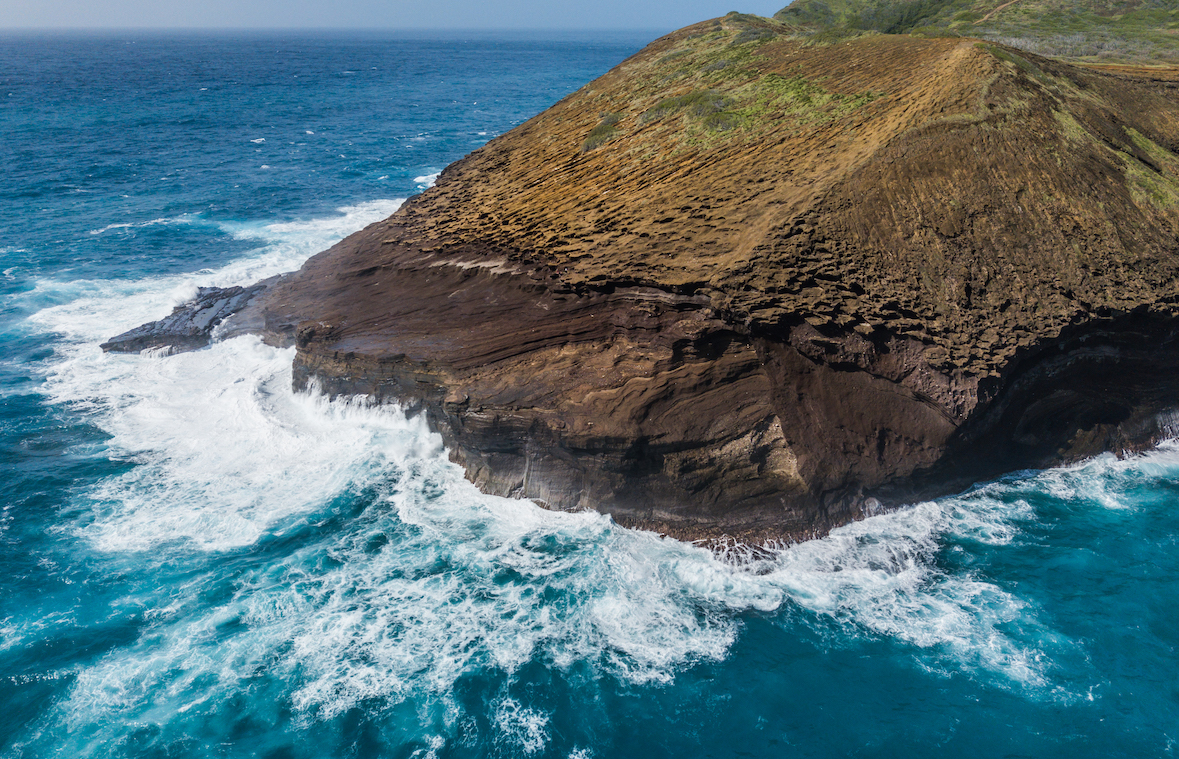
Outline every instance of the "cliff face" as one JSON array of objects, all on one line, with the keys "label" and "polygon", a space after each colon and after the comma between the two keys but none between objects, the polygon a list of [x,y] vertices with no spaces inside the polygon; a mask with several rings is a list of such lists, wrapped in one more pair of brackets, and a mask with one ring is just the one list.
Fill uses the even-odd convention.
[{"label": "cliff face", "polygon": [[403,402],[424,412],[476,484],[490,492],[536,499],[554,508],[593,508],[683,537],[806,538],[879,508],[966,486],[977,477],[1149,444],[1163,432],[1166,410],[1179,404],[1179,91],[1172,82],[1082,70],[976,41],[875,36],[819,47],[788,38],[780,26],[734,15],[670,34],[547,111],[449,167],[432,187],[393,215],[320,254],[261,296],[268,333],[297,342],[296,383]]}]

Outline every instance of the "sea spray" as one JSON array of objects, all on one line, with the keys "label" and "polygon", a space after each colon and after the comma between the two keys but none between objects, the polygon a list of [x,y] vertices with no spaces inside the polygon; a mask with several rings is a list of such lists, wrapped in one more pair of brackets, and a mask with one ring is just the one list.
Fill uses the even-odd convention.
[{"label": "sea spray", "polygon": [[[1105,457],[1056,471],[1019,473],[963,494],[851,525],[823,540],[724,561],[702,548],[620,528],[598,513],[561,514],[481,494],[463,479],[420,418],[406,419],[397,408],[289,392],[290,353],[239,337],[185,357],[106,356],[95,346],[110,335],[165,314],[202,284],[241,284],[285,270],[394,208],[393,200],[367,211],[356,199],[408,194],[488,135],[504,132],[649,41],[645,33],[622,45],[515,39],[418,41],[316,37],[258,40],[99,38],[0,42],[14,106],[0,112],[14,161],[1,214],[6,353],[0,390],[5,499],[0,517],[0,757],[415,756],[419,757],[828,756],[1170,756],[1175,751],[1179,456],[1170,448],[1124,460]],[[145,54],[178,62],[165,70],[143,65]],[[355,59],[379,55],[380,77]],[[484,84],[494,97],[466,96]]]},{"label": "sea spray", "polygon": [[[197,352],[167,357],[107,356],[80,342],[105,327],[71,327],[81,307],[71,303],[38,313],[35,322],[79,342],[62,342],[43,386],[53,402],[83,414],[109,436],[97,454],[127,465],[76,495],[64,539],[86,550],[93,571],[144,576],[108,600],[112,609],[136,610],[136,636],[70,674],[71,686],[45,724],[39,740],[99,754],[126,739],[125,724],[154,725],[159,735],[181,736],[198,727],[226,738],[233,706],[249,698],[258,719],[287,712],[294,730],[337,724],[353,713],[426,714],[422,745],[452,748],[468,741],[525,756],[548,751],[560,713],[518,691],[541,668],[576,692],[597,681],[667,688],[699,667],[725,661],[749,623],[761,617],[791,629],[833,624],[845,641],[893,640],[905,647],[919,668],[938,678],[966,677],[1037,700],[1075,702],[1092,688],[1078,643],[1055,631],[1033,602],[955,557],[1020,550],[1041,519],[1027,494],[1091,498],[1102,508],[1116,507],[1126,484],[1175,472],[1168,450],[1125,463],[1105,458],[1077,467],[994,483],[959,497],[925,503],[834,530],[826,539],[765,550],[736,563],[703,548],[620,527],[599,513],[551,513],[532,504],[480,494],[462,475],[420,417],[409,419],[396,407],[290,391],[291,349],[274,349],[251,337],[234,338]],[[85,293],[89,313],[123,318],[117,304],[143,287],[133,282],[117,293]],[[32,618],[7,620],[17,640],[37,635]],[[454,699],[480,682],[477,702]]]},{"label": "sea spray", "polygon": [[[774,614],[784,603],[839,620],[848,633],[892,636],[928,650],[937,666],[987,670],[1023,688],[1043,688],[1048,675],[1033,641],[1004,629],[1016,620],[1035,625],[1018,597],[969,574],[948,575],[935,565],[947,535],[994,545],[1010,543],[1029,514],[1025,503],[1005,508],[984,494],[926,504],[841,528],[825,539],[764,552],[754,563],[726,563],[703,548],[618,527],[602,514],[548,512],[530,503],[482,495],[464,479],[420,418],[406,419],[399,409],[290,391],[290,351],[242,336],[193,353],[164,357],[119,357],[77,346],[52,362],[46,388],[54,401],[83,409],[109,436],[104,454],[133,465],[79,495],[73,534],[116,566],[189,565],[194,579],[178,588],[137,588],[114,605],[145,609],[137,640],[80,671],[59,716],[73,731],[104,743],[109,724],[190,719],[201,710],[224,711],[261,677],[301,722],[334,720],[368,703],[441,703],[464,678],[479,675],[507,682],[536,662],[560,672],[584,672],[637,684],[672,683],[687,666],[723,659],[740,633],[742,614]],[[527,754],[540,750],[549,716],[506,699],[492,722]],[[121,294],[86,297],[90,313],[116,316]],[[267,556],[225,576],[222,557],[243,551]],[[53,307],[37,316],[53,328],[72,319],[70,307]]]},{"label": "sea spray", "polygon": [[[43,386],[52,403],[69,405],[109,435],[102,454],[130,465],[78,495],[71,532],[114,566],[191,565],[194,579],[178,589],[137,588],[114,605],[144,608],[138,639],[79,671],[60,717],[76,732],[102,742],[108,723],[167,721],[200,709],[223,710],[261,677],[299,720],[334,720],[368,703],[441,703],[463,679],[480,674],[507,682],[532,664],[637,684],[670,683],[687,667],[724,658],[741,632],[743,614],[776,614],[785,606],[838,621],[848,635],[889,636],[915,646],[932,671],[988,672],[1018,688],[1044,691],[1051,681],[1051,652],[1041,651],[1045,633],[1020,597],[968,572],[948,573],[936,566],[947,539],[1001,546],[1016,540],[1022,523],[1035,518],[1025,501],[1002,502],[984,491],[879,516],[835,531],[826,539],[764,551],[751,561],[730,563],[702,548],[618,527],[602,514],[548,512],[530,503],[482,495],[463,479],[421,417],[408,420],[398,408],[290,391],[291,353],[243,336],[177,356],[117,356],[100,353],[93,343],[130,320],[149,318],[197,285],[236,285],[297,265],[313,251],[396,206],[394,200],[350,209],[326,221],[228,227],[235,235],[264,243],[257,251],[218,270],[148,281],[76,284],[75,300],[39,311],[31,321],[62,337]],[[525,753],[535,753],[545,744],[549,716],[502,696],[491,723]],[[266,554],[228,579],[220,570],[225,554]]]}]

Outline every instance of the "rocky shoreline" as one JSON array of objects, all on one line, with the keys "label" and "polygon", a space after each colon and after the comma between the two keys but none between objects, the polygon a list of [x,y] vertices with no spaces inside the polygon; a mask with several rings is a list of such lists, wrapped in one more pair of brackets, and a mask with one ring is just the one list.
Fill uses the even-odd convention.
[{"label": "rocky shoreline", "polygon": [[[145,351],[175,353],[200,349],[219,339],[226,339],[243,334],[265,334],[265,324],[260,297],[281,278],[272,277],[245,287],[235,286],[226,288],[200,287],[194,298],[176,306],[171,314],[162,319],[139,326],[110,339],[99,346],[106,352],[127,353],[140,353]],[[276,344],[287,342],[285,337],[275,335]]]},{"label": "rocky shoreline", "polygon": [[214,335],[256,331],[272,343],[296,345],[295,388],[315,383],[328,394],[365,394],[424,414],[472,481],[487,492],[536,500],[552,509],[600,509],[624,523],[690,539],[797,540],[896,505],[955,491],[1010,470],[1051,465],[1106,451],[1136,451],[1170,434],[1171,412],[1179,403],[1179,100],[1173,83],[1112,77],[970,41],[877,36],[826,47],[802,44],[768,22],[730,16],[670,34],[546,112],[446,169],[433,189],[265,287],[207,292],[166,319],[114,339],[104,349],[198,348]]}]

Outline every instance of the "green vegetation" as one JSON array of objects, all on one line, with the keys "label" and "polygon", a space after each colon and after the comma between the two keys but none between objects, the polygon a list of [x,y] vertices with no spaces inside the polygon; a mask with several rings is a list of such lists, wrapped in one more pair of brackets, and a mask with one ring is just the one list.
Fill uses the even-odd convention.
[{"label": "green vegetation", "polygon": [[781,37],[794,37],[797,30],[793,27],[761,18],[731,12],[723,20],[724,26],[691,41],[692,47],[673,58],[666,56],[659,63],[675,64],[676,70],[664,76],[664,81],[693,80],[700,86],[686,94],[664,99],[647,109],[640,122],[644,124],[678,115],[683,117],[689,127],[708,132],[740,130],[748,134],[784,118],[804,123],[819,122],[834,118],[875,98],[874,94],[840,95],[831,92],[803,76],[785,77],[773,73],[763,75],[758,69],[762,46]]},{"label": "green vegetation", "polygon": [[884,33],[906,33],[940,16],[947,8],[959,0],[882,0],[876,3],[865,0],[799,0],[776,14],[776,18],[805,26],[829,29],[842,27],[850,30],[873,31]]},{"label": "green vegetation", "polygon": [[1127,132],[1136,146],[1143,152],[1154,166],[1146,165],[1140,160],[1123,152],[1122,157],[1135,201],[1139,203],[1146,201],[1160,210],[1179,210],[1179,159],[1173,154],[1130,127]]},{"label": "green vegetation", "polygon": [[1134,201],[1141,206],[1149,204],[1160,210],[1179,210],[1179,187],[1170,177],[1154,172],[1134,157],[1125,152],[1121,155],[1129,188]]},{"label": "green vegetation", "polygon": [[621,115],[614,113],[601,114],[601,121],[590,132],[582,146],[582,152],[586,153],[617,137],[620,133],[616,126],[621,119]]},{"label": "green vegetation", "polygon": [[879,93],[866,93],[850,96],[833,93],[802,76],[788,78],[775,74],[769,74],[751,83],[743,92],[745,104],[738,112],[745,120],[752,122],[769,117],[791,117],[804,122],[822,122],[838,117],[877,98]]},{"label": "green vegetation", "polygon": [[1048,81],[1047,75],[1038,67],[1026,59],[1007,50],[991,44],[981,43],[976,46],[984,50],[999,59],[1013,64],[1018,68],[1033,77],[1042,81]]},{"label": "green vegetation", "polygon": [[923,36],[960,36],[977,37],[1042,55],[1076,59],[1146,63],[1179,63],[1179,0],[971,0],[797,0],[776,14],[775,19],[807,29],[817,41],[868,32],[913,34]]},{"label": "green vegetation", "polygon": [[663,99],[643,114],[640,122],[645,123],[662,118],[675,113],[683,113],[689,117],[698,120],[705,120],[723,112],[730,104],[726,98],[714,90],[693,91],[685,95]]},{"label": "green vegetation", "polygon": [[1090,141],[1094,139],[1072,115],[1066,112],[1053,110],[1053,116],[1060,128],[1060,133],[1071,141],[1078,142]]},{"label": "green vegetation", "polygon": [[726,94],[711,89],[694,91],[678,96],[663,99],[644,112],[640,120],[642,124],[682,116],[689,126],[704,132],[722,132],[738,129],[755,133],[762,127],[788,119],[801,123],[825,122],[863,105],[879,96],[873,92],[848,97],[831,92],[802,76],[788,78],[771,73],[756,78]]},{"label": "green vegetation", "polygon": [[[732,13],[682,40],[678,46],[652,61],[633,64],[629,103],[604,99],[601,120],[587,135],[582,146],[583,154],[635,133],[666,140],[676,149],[708,147],[721,141],[757,139],[769,130],[817,124],[832,120],[879,97],[875,93],[837,94],[803,75],[787,76],[764,72],[765,62],[776,53],[765,47],[776,41],[796,38],[797,28],[761,17]],[[626,150],[651,149],[646,137],[636,142],[623,141]]]}]

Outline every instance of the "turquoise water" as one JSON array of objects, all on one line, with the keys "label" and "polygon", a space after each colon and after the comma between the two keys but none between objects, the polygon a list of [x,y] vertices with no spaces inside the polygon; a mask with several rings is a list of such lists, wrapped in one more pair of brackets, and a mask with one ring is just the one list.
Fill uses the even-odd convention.
[{"label": "turquoise water", "polygon": [[437,437],[396,410],[290,393],[290,354],[242,337],[176,357],[102,355],[100,340],[166,313],[200,286],[240,284],[297,267],[305,258],[394,209],[448,163],[536,113],[636,50],[655,34],[410,37],[320,35],[0,37],[0,340],[0,462],[0,757],[700,757],[888,756],[1171,757],[1179,732],[1179,446],[1123,461],[1105,456],[1068,469],[1024,473],[838,530],[828,538],[760,555],[718,557],[694,546],[619,528],[602,515],[557,513],[478,493],[448,461]]}]

